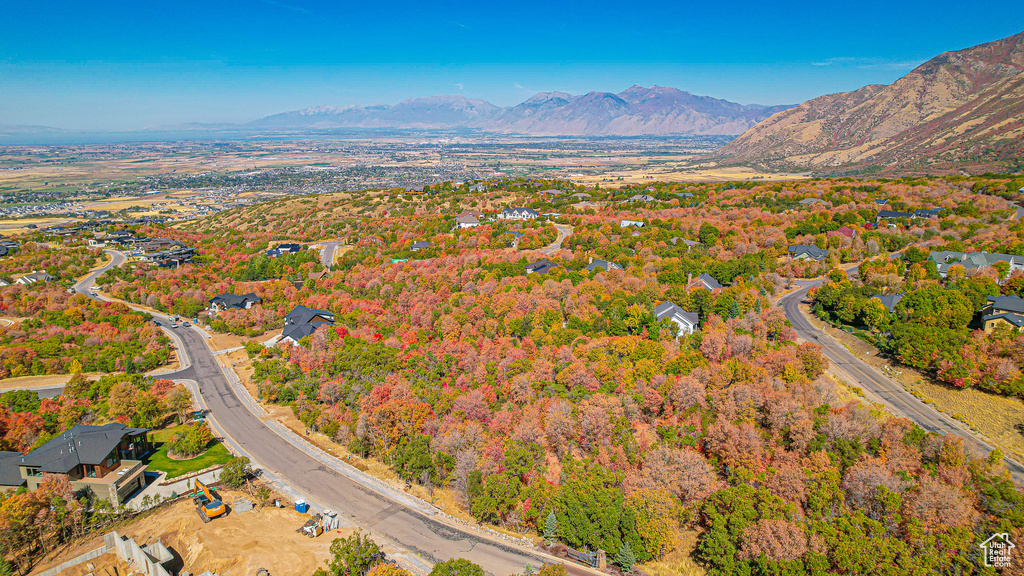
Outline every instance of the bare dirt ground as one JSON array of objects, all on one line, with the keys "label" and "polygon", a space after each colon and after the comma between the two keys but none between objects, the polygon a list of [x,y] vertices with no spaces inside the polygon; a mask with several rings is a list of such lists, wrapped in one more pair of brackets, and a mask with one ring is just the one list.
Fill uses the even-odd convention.
[{"label": "bare dirt ground", "polygon": [[[253,575],[260,568],[266,568],[273,575],[307,575],[323,565],[329,554],[330,543],[335,538],[343,538],[352,532],[348,529],[324,534],[314,540],[294,532],[310,517],[292,510],[269,507],[240,514],[231,513],[204,525],[196,513],[194,503],[184,499],[117,529],[119,534],[134,538],[141,546],[159,540],[174,551],[183,560],[183,568],[194,574],[209,570],[223,575]],[[37,573],[102,545],[103,534],[99,533],[78,543],[73,547],[53,554],[35,567]],[[93,570],[88,570],[86,563],[62,572],[62,576],[83,576],[88,573],[97,574],[115,574],[113,568],[118,566],[118,575],[130,574],[114,553],[92,560]],[[226,491],[222,495],[229,504],[239,497],[246,497],[243,493]]]},{"label": "bare dirt ground", "polygon": [[909,391],[942,412],[958,420],[983,435],[991,445],[998,447],[1007,455],[1019,459],[1024,458],[1024,435],[1014,427],[1024,423],[1024,400],[993,394],[974,389],[960,389],[935,382],[931,377],[901,364],[894,364],[878,356],[877,349],[855,336],[828,325],[809,312],[808,306],[802,305],[801,309],[816,328],[821,329],[874,367],[882,371]]}]

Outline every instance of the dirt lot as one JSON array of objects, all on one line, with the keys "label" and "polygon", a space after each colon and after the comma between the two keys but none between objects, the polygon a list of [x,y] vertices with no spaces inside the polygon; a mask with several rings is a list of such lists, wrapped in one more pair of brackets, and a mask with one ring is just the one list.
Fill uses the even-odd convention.
[{"label": "dirt lot", "polygon": [[[183,569],[195,574],[209,570],[224,576],[254,575],[259,568],[267,568],[273,576],[310,574],[328,558],[331,540],[349,535],[352,531],[347,529],[310,539],[294,532],[309,516],[290,509],[265,508],[241,514],[232,513],[204,524],[197,515],[191,501],[183,500],[144,517],[117,530],[123,536],[133,537],[141,546],[159,540],[174,551],[182,559]],[[61,575],[82,576],[88,573],[101,575],[117,566],[119,575],[128,574],[114,553],[92,560],[93,569],[88,571],[86,563],[65,571]],[[102,545],[102,534],[98,534],[36,566],[36,573]],[[243,494],[226,491],[222,496],[230,503]]]},{"label": "dirt lot", "polygon": [[973,389],[959,389],[936,382],[928,376],[901,364],[894,366],[884,359],[877,356],[877,349],[857,337],[832,327],[812,315],[806,306],[800,307],[815,327],[820,328],[879,371],[887,367],[902,373],[890,377],[923,400],[942,412],[956,419],[985,436],[991,445],[998,447],[1007,455],[1019,459],[1024,459],[1024,435],[1014,427],[1024,423],[1024,403],[1021,399],[1002,396]]}]

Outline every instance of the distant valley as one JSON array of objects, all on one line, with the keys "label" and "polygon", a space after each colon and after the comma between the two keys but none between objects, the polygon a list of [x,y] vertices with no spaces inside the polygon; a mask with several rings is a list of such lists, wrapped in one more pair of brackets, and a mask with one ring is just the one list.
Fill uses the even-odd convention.
[{"label": "distant valley", "polygon": [[635,85],[619,93],[591,92],[585,95],[575,95],[559,92],[542,92],[515,106],[502,108],[485,101],[457,95],[445,95],[407,99],[395,105],[333,107],[323,106],[269,116],[246,125],[250,129],[293,131],[298,130],[367,129],[468,129],[495,133],[540,136],[648,136],[671,135],[737,135],[789,106],[743,105],[715,98],[694,95],[674,88],[654,86],[647,88]]}]

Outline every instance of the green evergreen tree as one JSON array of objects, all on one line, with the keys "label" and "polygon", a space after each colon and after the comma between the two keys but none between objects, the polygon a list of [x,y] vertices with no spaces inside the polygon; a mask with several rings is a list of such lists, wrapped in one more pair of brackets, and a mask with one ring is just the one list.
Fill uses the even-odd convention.
[{"label": "green evergreen tree", "polygon": [[552,541],[557,538],[557,520],[554,512],[552,509],[547,517],[544,530],[544,535],[547,540]]},{"label": "green evergreen tree", "polygon": [[741,315],[741,311],[738,302],[734,300],[729,310],[729,318],[737,318]]},{"label": "green evergreen tree", "polygon": [[616,558],[616,564],[618,564],[623,572],[629,572],[636,562],[636,557],[631,548],[630,543],[626,542],[619,549]]},{"label": "green evergreen tree", "polygon": [[753,308],[756,313],[759,314],[762,312],[762,307],[760,299],[756,300]]}]

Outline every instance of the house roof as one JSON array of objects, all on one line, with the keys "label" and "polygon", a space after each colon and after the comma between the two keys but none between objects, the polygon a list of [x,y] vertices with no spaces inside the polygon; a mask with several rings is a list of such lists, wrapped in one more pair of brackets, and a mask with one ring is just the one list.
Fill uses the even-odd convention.
[{"label": "house roof", "polygon": [[577,198],[592,198],[592,195],[588,193],[583,192],[579,192],[572,195],[572,197]]},{"label": "house roof", "polygon": [[903,293],[897,293],[897,294],[886,296],[879,294],[875,295],[870,299],[876,299],[880,301],[891,314],[895,307],[905,294]]},{"label": "house roof", "polygon": [[992,309],[998,313],[1003,312],[1024,313],[1024,299],[1012,294],[1011,296],[1000,296],[996,297],[992,296],[988,296],[988,302],[992,305]]},{"label": "house roof", "polygon": [[710,290],[715,290],[723,288],[723,285],[719,283],[716,279],[707,273],[702,273],[696,280],[696,282],[703,284]]},{"label": "house roof", "polygon": [[843,236],[848,238],[852,238],[856,235],[856,231],[852,228],[848,226],[843,226],[839,228],[826,234],[827,237],[836,236]]},{"label": "house roof", "polygon": [[507,208],[502,211],[502,214],[507,215],[520,215],[539,216],[539,213],[537,211],[530,208],[522,207],[517,208]]},{"label": "house roof", "polygon": [[25,480],[21,477],[19,469],[19,463],[22,455],[18,452],[0,452],[0,487],[5,487],[20,486],[25,484]]},{"label": "house roof", "polygon": [[945,209],[941,208],[932,208],[930,209],[918,209],[913,213],[914,217],[923,218],[929,218],[936,217]]},{"label": "house roof", "polygon": [[648,202],[656,200],[656,198],[650,195],[646,194],[635,194],[628,199],[629,202]]},{"label": "house roof", "polygon": [[667,318],[685,322],[695,326],[699,323],[699,314],[687,312],[673,302],[666,301],[657,305],[654,310],[654,315],[660,320]]},{"label": "house roof", "polygon": [[425,249],[430,248],[431,245],[429,241],[419,241],[411,245],[412,250],[413,249]]},{"label": "house roof", "polygon": [[992,320],[1001,319],[1010,323],[1019,328],[1024,326],[1024,315],[1007,312],[1004,313],[988,315],[983,317],[983,322],[987,322]]},{"label": "house roof", "polygon": [[880,210],[877,215],[877,219],[911,218],[914,215],[912,213],[896,211],[888,210]]},{"label": "house roof", "polygon": [[479,219],[475,216],[471,214],[467,214],[463,215],[456,216],[456,222],[462,224],[478,224],[480,223]]},{"label": "house roof", "polygon": [[599,267],[606,271],[615,270],[623,270],[624,268],[620,265],[610,261],[595,259],[590,262],[586,267],[587,272],[592,272]]},{"label": "house roof", "polygon": [[826,204],[826,202],[819,198],[815,198],[806,198],[799,201],[800,204],[806,206],[814,204]]},{"label": "house roof", "polygon": [[822,260],[828,256],[828,251],[811,245],[792,245],[794,246],[789,246],[788,251],[791,256],[795,258],[803,256],[816,260]]},{"label": "house roof", "polygon": [[620,223],[620,227],[642,227],[646,224],[642,221],[634,220],[622,220]]},{"label": "house roof", "polygon": [[147,433],[149,429],[131,428],[119,423],[111,423],[101,426],[77,425],[52,439],[42,446],[21,458],[19,464],[23,466],[39,467],[43,472],[60,473],[67,473],[80,464],[101,464],[125,437],[132,437]]},{"label": "house roof", "polygon": [[229,308],[244,308],[247,302],[259,303],[263,300],[253,293],[249,293],[242,295],[236,295],[232,293],[224,293],[207,300],[211,304],[217,304]]},{"label": "house roof", "polygon": [[289,338],[297,342],[302,338],[311,334],[319,327],[319,323],[311,322],[318,317],[329,323],[333,324],[335,317],[332,312],[322,310],[312,309],[299,305],[294,308],[285,318],[285,324],[282,333],[282,339]]}]

